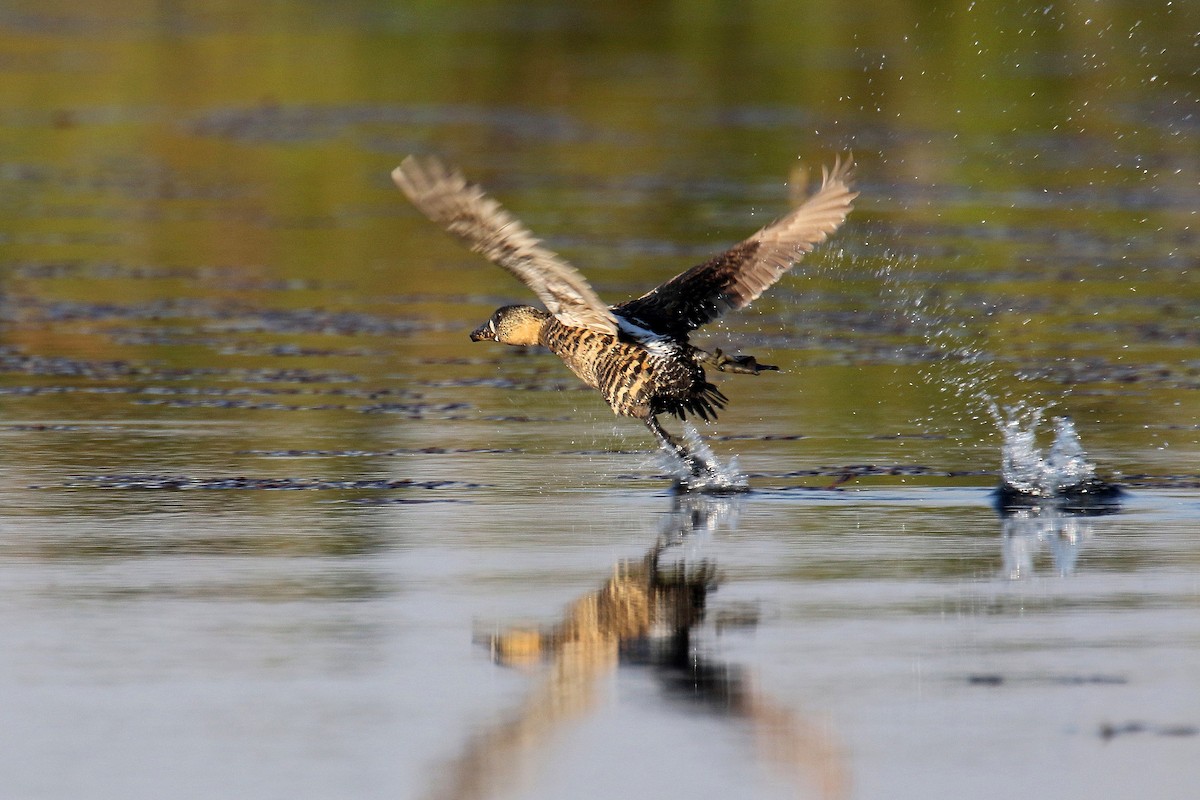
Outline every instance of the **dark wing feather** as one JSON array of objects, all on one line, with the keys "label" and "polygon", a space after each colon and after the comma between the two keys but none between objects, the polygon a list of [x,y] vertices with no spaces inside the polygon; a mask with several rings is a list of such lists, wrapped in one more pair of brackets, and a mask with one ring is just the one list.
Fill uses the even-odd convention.
[{"label": "dark wing feather", "polygon": [[608,306],[601,301],[587,281],[576,269],[556,254],[540,245],[540,241],[478,186],[469,184],[460,173],[449,169],[433,158],[420,160],[410,155],[391,173],[394,182],[420,210],[469,247],[508,271],[528,286],[554,316],[564,324],[610,334],[617,334],[617,322]]},{"label": "dark wing feather", "polygon": [[656,333],[680,337],[686,336],[690,331],[715,319],[726,311],[743,308],[758,297],[807,253],[838,229],[847,216],[858,193],[851,189],[852,156],[837,158],[832,170],[824,169],[821,188],[792,212],[707,262],[685,271],[643,296],[613,307],[617,315]]}]

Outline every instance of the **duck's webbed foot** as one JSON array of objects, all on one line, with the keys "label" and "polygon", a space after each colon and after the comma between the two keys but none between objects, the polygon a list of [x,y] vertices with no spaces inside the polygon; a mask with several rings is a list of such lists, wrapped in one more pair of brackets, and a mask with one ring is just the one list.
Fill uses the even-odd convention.
[{"label": "duck's webbed foot", "polygon": [[662,448],[685,465],[690,472],[691,476],[695,478],[716,474],[716,467],[699,455],[693,452],[667,432],[657,420],[656,416],[649,416],[644,420]]},{"label": "duck's webbed foot", "polygon": [[734,356],[726,355],[719,347],[712,353],[696,348],[696,354],[699,359],[715,366],[718,371],[743,374],[752,374],[756,375],[763,371],[779,371],[777,366],[758,363],[755,357],[747,355],[738,355]]}]

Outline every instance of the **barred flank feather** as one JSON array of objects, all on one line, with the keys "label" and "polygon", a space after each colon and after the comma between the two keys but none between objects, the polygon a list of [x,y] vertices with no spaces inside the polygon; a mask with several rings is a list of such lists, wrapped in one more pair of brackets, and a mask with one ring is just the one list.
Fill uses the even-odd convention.
[{"label": "barred flank feather", "polygon": [[567,326],[549,317],[544,324],[541,335],[542,344],[559,356],[576,375],[588,385],[599,390],[616,414],[641,418],[661,413],[669,413],[681,418],[690,413],[706,421],[716,419],[718,410],[725,406],[727,399],[715,386],[706,380],[704,371],[685,347],[666,345],[652,350],[638,343],[620,341],[617,337],[587,329]]}]

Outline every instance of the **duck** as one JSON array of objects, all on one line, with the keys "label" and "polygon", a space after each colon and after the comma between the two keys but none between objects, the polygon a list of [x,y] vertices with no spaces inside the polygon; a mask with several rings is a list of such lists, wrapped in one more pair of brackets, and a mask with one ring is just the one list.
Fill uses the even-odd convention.
[{"label": "duck", "polygon": [[639,297],[612,306],[602,301],[585,277],[565,259],[548,248],[483,189],[434,156],[409,156],[390,174],[394,182],[418,210],[472,250],[512,274],[532,291],[543,307],[522,304],[502,306],[469,334],[472,342],[488,341],[518,347],[543,347],[559,357],[583,383],[599,392],[615,414],[642,420],[661,448],[681,460],[695,477],[716,469],[666,430],[657,417],[669,415],[684,421],[690,416],[711,422],[729,400],[708,378],[705,366],[727,373],[756,375],[779,369],[748,355],[728,355],[720,347],[708,352],[688,342],[691,332],[728,312],[744,309],[842,226],[858,193],[852,186],[854,156],[837,156],[831,168],[822,167],[822,179],[816,191],[795,203],[790,212],[708,260],[682,272]]}]

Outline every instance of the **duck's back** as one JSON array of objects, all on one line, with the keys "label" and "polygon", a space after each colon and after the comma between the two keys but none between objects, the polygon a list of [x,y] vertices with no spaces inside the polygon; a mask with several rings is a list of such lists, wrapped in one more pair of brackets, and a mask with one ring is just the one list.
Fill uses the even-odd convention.
[{"label": "duck's back", "polygon": [[715,418],[717,409],[723,407],[726,398],[705,377],[704,371],[694,359],[688,345],[668,340],[646,346],[636,342],[621,341],[615,336],[583,328],[564,325],[552,317],[546,322],[541,335],[542,344],[560,357],[575,374],[589,386],[598,390],[617,414],[641,418],[661,413],[670,413],[682,418],[689,412],[705,419]]}]

